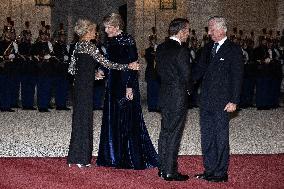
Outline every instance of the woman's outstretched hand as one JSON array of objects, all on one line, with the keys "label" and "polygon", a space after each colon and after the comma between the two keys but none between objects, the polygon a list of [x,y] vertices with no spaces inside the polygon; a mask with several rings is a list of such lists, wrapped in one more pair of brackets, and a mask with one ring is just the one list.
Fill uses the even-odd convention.
[{"label": "woman's outstretched hand", "polygon": [[127,88],[126,91],[126,98],[129,100],[133,100],[133,93],[132,88]]},{"label": "woman's outstretched hand", "polygon": [[139,65],[138,61],[137,61],[130,63],[128,66],[129,69],[134,70],[139,70]]},{"label": "woman's outstretched hand", "polygon": [[95,80],[99,80],[104,79],[105,76],[103,71],[102,70],[98,70],[95,74]]}]

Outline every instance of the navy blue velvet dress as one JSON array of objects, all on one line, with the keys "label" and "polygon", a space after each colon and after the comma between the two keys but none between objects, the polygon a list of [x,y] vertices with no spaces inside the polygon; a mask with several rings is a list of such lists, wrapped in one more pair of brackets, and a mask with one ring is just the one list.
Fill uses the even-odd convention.
[{"label": "navy blue velvet dress", "polygon": [[[140,101],[140,96],[138,79],[138,75],[137,71],[130,70],[126,71],[112,70],[107,70],[107,84],[106,88],[102,123],[97,163],[98,166],[103,166],[127,169],[143,169],[151,167],[157,167],[158,163],[158,157],[150,138],[144,121]],[[128,64],[137,60],[138,57],[136,45],[134,39],[128,34],[123,33],[115,37],[109,39],[106,44],[107,58],[112,61],[122,64]],[[134,98],[131,101],[126,99],[126,88],[132,88]]]}]

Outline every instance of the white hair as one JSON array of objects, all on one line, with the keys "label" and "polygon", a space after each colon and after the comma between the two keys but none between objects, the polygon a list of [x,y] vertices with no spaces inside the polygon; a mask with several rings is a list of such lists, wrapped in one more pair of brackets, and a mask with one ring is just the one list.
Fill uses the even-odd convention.
[{"label": "white hair", "polygon": [[226,19],[224,17],[218,16],[214,16],[209,18],[209,22],[212,21],[214,21],[216,25],[216,27],[219,29],[223,29],[226,33],[227,31]]},{"label": "white hair", "polygon": [[74,31],[80,38],[86,34],[90,29],[95,28],[96,28],[96,24],[86,19],[79,19],[76,23],[74,29]]}]

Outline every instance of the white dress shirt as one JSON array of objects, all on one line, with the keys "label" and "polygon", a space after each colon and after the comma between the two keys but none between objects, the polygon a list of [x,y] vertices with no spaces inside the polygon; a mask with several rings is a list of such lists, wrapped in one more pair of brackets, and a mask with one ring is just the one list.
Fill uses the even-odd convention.
[{"label": "white dress shirt", "polygon": [[225,41],[227,38],[227,36],[225,37],[221,40],[217,42],[218,44],[217,48],[216,49],[216,53],[217,53],[221,46]]},{"label": "white dress shirt", "polygon": [[175,36],[171,36],[170,39],[174,40],[178,42],[179,42],[180,46],[181,45],[181,41],[176,37]]}]

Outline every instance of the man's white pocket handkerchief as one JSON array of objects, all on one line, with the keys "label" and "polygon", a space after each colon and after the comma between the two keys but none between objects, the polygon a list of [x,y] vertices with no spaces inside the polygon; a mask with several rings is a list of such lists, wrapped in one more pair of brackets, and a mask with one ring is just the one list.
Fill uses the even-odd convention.
[{"label": "man's white pocket handkerchief", "polygon": [[222,58],[220,58],[220,61],[224,61],[224,59]]}]

